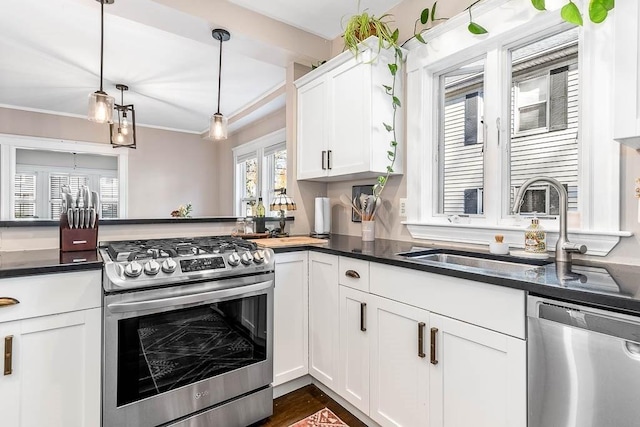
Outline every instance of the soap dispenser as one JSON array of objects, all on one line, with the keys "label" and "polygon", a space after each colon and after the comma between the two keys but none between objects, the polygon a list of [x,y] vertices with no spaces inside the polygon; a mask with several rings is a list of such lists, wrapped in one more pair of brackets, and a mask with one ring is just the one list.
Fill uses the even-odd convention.
[{"label": "soap dispenser", "polygon": [[525,231],[525,252],[532,253],[547,253],[546,240],[546,232],[542,226],[540,225],[539,220],[534,214],[530,224]]}]

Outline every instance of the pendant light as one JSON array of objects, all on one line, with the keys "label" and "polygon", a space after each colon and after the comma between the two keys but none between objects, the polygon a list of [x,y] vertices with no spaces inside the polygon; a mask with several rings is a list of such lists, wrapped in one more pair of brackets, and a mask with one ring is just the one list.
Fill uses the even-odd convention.
[{"label": "pendant light", "polygon": [[113,123],[110,124],[111,143],[114,147],[125,147],[135,149],[136,145],[135,111],[133,104],[125,105],[123,98],[123,93],[129,89],[127,85],[121,84],[116,84],[116,88],[121,91],[121,105],[115,104],[114,108],[117,116]]},{"label": "pendant light", "polygon": [[103,91],[103,57],[104,35],[104,5],[114,3],[114,0],[95,0],[101,3],[101,33],[100,56],[100,89],[97,91],[89,95],[89,103],[88,120],[99,123],[112,123],[112,119],[114,104],[114,98]]},{"label": "pendant light", "polygon": [[221,80],[222,49],[222,42],[230,40],[230,34],[227,30],[221,29],[214,29],[212,32],[212,37],[220,42],[219,53],[219,63],[218,86],[218,93],[217,112],[210,118],[209,138],[216,140],[223,140],[227,139],[227,123],[228,119],[220,113],[220,102]]}]

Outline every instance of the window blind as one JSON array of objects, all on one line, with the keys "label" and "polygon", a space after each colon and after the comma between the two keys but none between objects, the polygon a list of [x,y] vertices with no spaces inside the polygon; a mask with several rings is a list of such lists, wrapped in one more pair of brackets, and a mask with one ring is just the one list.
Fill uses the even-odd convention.
[{"label": "window blind", "polygon": [[118,216],[119,183],[117,178],[111,177],[101,177],[100,179],[99,190],[101,207],[100,218],[117,218]]},{"label": "window blind", "polygon": [[36,174],[15,174],[14,195],[15,204],[14,209],[14,214],[15,218],[36,218]]}]

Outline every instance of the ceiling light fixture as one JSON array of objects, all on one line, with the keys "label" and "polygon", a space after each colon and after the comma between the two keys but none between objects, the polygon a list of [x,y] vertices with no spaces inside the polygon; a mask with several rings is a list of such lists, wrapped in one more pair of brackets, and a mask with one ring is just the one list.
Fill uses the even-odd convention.
[{"label": "ceiling light fixture", "polygon": [[212,32],[212,37],[220,42],[219,53],[219,64],[218,87],[218,93],[217,112],[210,119],[209,138],[216,140],[223,140],[227,139],[227,123],[228,119],[220,113],[220,102],[221,80],[222,49],[222,42],[230,40],[230,34],[227,30],[221,29],[214,29]]},{"label": "ceiling light fixture", "polygon": [[104,35],[104,5],[114,3],[114,0],[95,0],[101,3],[101,27],[100,62],[100,89],[97,91],[89,95],[89,103],[88,120],[99,123],[112,123],[112,117],[114,105],[114,98],[103,91],[103,57]]},{"label": "ceiling light fixture", "polygon": [[114,147],[125,147],[135,149],[136,145],[135,111],[133,104],[125,105],[123,98],[123,93],[129,89],[127,85],[121,84],[116,84],[116,88],[121,91],[121,105],[115,104],[114,108],[117,116],[117,122],[111,123],[110,126],[111,143]]}]

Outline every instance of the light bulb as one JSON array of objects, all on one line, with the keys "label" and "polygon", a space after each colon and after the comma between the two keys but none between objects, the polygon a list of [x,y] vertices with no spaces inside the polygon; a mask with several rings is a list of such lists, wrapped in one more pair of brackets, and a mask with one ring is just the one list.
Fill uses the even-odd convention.
[{"label": "light bulb", "polygon": [[107,109],[105,103],[101,98],[97,102],[95,112],[95,117],[97,122],[102,122],[102,123],[106,122],[107,116]]},{"label": "light bulb", "polygon": [[116,139],[116,143],[117,142],[120,144],[124,143],[125,139],[121,128],[118,128]]},{"label": "light bulb", "polygon": [[128,135],[129,131],[129,125],[127,117],[125,112],[125,114],[123,114],[123,117],[121,123],[121,130],[123,135]]},{"label": "light bulb", "polygon": [[103,92],[98,91],[89,95],[89,108],[88,119],[94,122],[101,123],[112,123],[113,110],[114,104],[114,98]]}]

